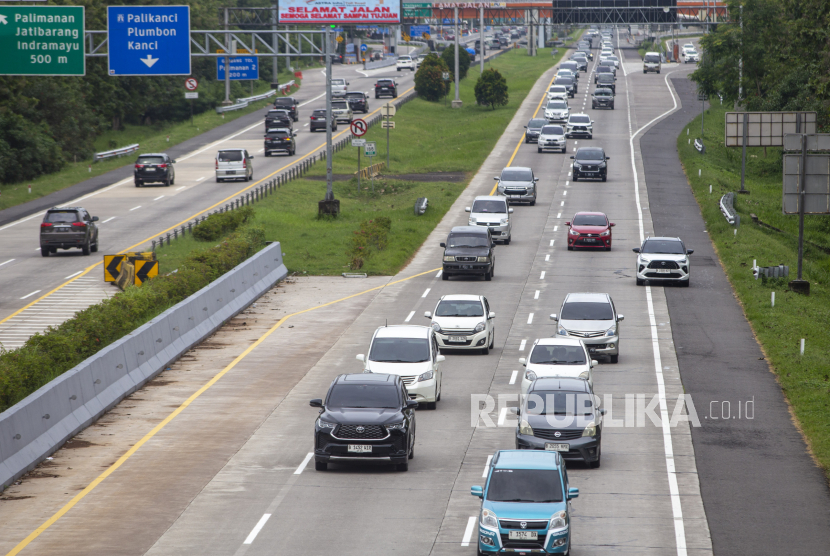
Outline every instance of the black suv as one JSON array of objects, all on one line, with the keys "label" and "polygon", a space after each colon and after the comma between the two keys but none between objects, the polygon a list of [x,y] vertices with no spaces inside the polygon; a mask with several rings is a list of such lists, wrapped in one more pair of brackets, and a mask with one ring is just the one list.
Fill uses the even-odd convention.
[{"label": "black suv", "polygon": [[604,183],[607,178],[607,161],[611,158],[606,156],[602,147],[583,147],[578,149],[575,155],[570,157],[574,160],[572,169],[573,177],[573,181],[586,178],[601,179]]},{"label": "black suv", "polygon": [[96,223],[99,217],[91,217],[85,209],[78,207],[53,207],[47,211],[41,224],[40,235],[41,256],[46,257],[60,249],[80,248],[85,256],[98,251],[98,229]]},{"label": "black suv", "polygon": [[[318,109],[313,111],[310,117],[310,132],[313,132],[319,129],[325,131],[326,129],[326,109]],[[336,119],[332,116],[331,123],[332,132],[337,130],[337,124]]]},{"label": "black suv", "polygon": [[359,91],[348,91],[346,94],[346,99],[353,112],[360,112],[366,114],[369,112],[369,107],[368,96],[365,92]]},{"label": "black suv", "polygon": [[375,98],[377,99],[384,95],[390,96],[397,99],[398,94],[397,90],[397,86],[394,80],[390,79],[379,79],[375,85]]},{"label": "black suv", "polygon": [[612,73],[600,73],[596,75],[596,84],[598,88],[603,88],[610,89],[615,95],[615,79]]},{"label": "black suv", "polygon": [[595,85],[599,74],[603,73],[607,73],[613,76],[615,75],[611,66],[597,65],[595,69],[594,77],[594,81]]},{"label": "black suv", "polygon": [[537,142],[542,128],[549,122],[544,118],[535,118],[531,119],[525,127],[526,130],[525,135],[525,143],[530,143]]},{"label": "black suv", "polygon": [[274,104],[274,108],[288,111],[294,122],[298,122],[298,108],[299,102],[292,97],[283,97],[275,99]]},{"label": "black suv", "polygon": [[569,77],[557,77],[554,81],[553,85],[561,85],[566,87],[568,91],[568,96],[573,98],[578,91],[576,82],[573,78]]},{"label": "black suv", "polygon": [[314,453],[316,470],[324,471],[332,459],[387,459],[401,471],[408,471],[408,460],[413,458],[416,427],[414,409],[418,408],[418,402],[410,399],[404,383],[399,376],[379,373],[341,374],[331,384],[325,399],[311,399],[310,405],[321,409],[314,428]]},{"label": "black suv", "polygon": [[290,156],[296,155],[296,144],[293,138],[293,131],[286,128],[277,128],[275,129],[269,129],[264,136],[264,155],[267,157],[272,156],[272,152],[284,152]]},{"label": "black suv", "polygon": [[456,275],[471,276],[483,276],[486,281],[490,281],[494,275],[494,268],[495,264],[494,251],[495,244],[488,227],[470,226],[459,226],[452,229],[445,243],[439,243],[444,249],[442,272],[442,280],[448,280],[450,276]]},{"label": "black suv", "polygon": [[293,119],[288,110],[281,109],[277,110],[269,110],[265,118],[265,127],[266,131],[269,129],[282,128],[293,129]]},{"label": "black suv", "polygon": [[592,109],[596,109],[602,107],[609,108],[614,110],[614,100],[615,98],[613,89],[608,88],[596,88],[592,96]]},{"label": "black suv", "polygon": [[175,184],[175,170],[172,164],[177,161],[162,153],[140,155],[135,164],[134,169],[134,182],[136,187],[140,187],[144,184],[149,183],[163,183],[166,187]]}]

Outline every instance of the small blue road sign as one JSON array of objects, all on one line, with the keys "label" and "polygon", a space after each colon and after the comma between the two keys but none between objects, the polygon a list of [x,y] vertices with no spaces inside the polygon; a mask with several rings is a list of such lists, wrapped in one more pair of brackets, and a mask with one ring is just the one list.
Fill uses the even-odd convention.
[{"label": "small blue road sign", "polygon": [[364,52],[368,50],[368,46],[365,44],[361,44],[360,47],[361,52]]},{"label": "small blue road sign", "polygon": [[424,33],[430,34],[430,25],[410,25],[410,37],[415,38],[422,37]]},{"label": "small blue road sign", "polygon": [[[229,77],[230,81],[237,80],[255,80],[259,79],[259,65],[256,57],[233,57],[229,59],[230,70]],[[217,79],[221,81],[225,79],[225,58],[217,58]]]},{"label": "small blue road sign", "polygon": [[189,75],[191,71],[190,28],[190,6],[108,6],[108,61],[109,75],[118,76]]}]

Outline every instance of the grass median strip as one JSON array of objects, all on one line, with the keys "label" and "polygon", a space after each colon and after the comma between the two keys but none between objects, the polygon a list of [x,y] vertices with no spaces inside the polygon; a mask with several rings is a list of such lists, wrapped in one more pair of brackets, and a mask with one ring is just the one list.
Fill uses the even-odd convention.
[{"label": "grass median strip", "polygon": [[[700,115],[688,125],[689,135],[684,131],[678,139],[677,145],[681,160],[724,269],[751,325],[807,438],[813,453],[826,472],[830,476],[830,400],[830,331],[826,326],[830,317],[830,216],[809,215],[805,219],[804,279],[810,281],[811,291],[809,297],[788,291],[787,280],[796,278],[798,216],[782,214],[782,153],[780,148],[751,148],[747,150],[746,185],[750,195],[736,195],[735,207],[741,218],[741,225],[736,234],[720,212],[718,203],[722,195],[740,188],[741,150],[736,148],[727,149],[723,143],[724,113],[729,110],[714,98],[712,106],[705,114],[705,156],[698,153],[692,144],[701,131]],[[790,265],[789,279],[754,279],[751,269],[754,259],[759,266]],[[800,356],[800,339],[806,340],[805,354]],[[752,214],[771,227],[763,226],[753,221]],[[770,300],[774,291],[776,295],[774,308]]]}]

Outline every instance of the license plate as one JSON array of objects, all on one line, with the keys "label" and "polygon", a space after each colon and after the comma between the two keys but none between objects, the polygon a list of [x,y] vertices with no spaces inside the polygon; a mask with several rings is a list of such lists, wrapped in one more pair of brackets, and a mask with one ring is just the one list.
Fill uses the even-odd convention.
[{"label": "license plate", "polygon": [[452,336],[448,337],[448,342],[464,342],[468,339],[467,338],[463,336]]},{"label": "license plate", "polygon": [[530,531],[511,530],[509,533],[509,540],[529,540],[531,541],[538,540],[538,533],[535,531]]},{"label": "license plate", "polygon": [[596,239],[590,238],[585,238],[587,239],[583,239],[583,241],[588,243],[592,243],[596,241]]},{"label": "license plate", "polygon": [[68,232],[72,229],[68,227],[60,227],[55,229],[58,232]]},{"label": "license plate", "polygon": [[670,269],[657,269],[657,273],[664,274],[666,274],[670,273]]},{"label": "license plate", "polygon": [[372,453],[372,445],[348,445],[348,452],[355,453]]},{"label": "license plate", "polygon": [[545,443],[545,450],[550,451],[566,452],[569,451],[569,444],[553,443]]},{"label": "license plate", "polygon": [[156,171],[156,168],[149,167],[144,169],[148,172],[152,172]]}]

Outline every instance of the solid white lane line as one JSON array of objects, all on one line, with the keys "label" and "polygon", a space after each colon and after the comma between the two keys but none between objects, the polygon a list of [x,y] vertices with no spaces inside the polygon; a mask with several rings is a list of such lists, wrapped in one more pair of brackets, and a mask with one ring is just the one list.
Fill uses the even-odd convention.
[{"label": "solid white lane line", "polygon": [[477,516],[470,516],[467,525],[461,545],[462,547],[466,547],[470,545],[470,540],[473,534],[474,530],[476,524]]},{"label": "solid white lane line", "polygon": [[442,274],[442,270],[441,270],[436,274],[435,278],[440,278]]},{"label": "solid white lane line", "polygon": [[426,298],[429,293],[431,289],[432,288],[427,288],[423,294],[422,293],[422,298]]},{"label": "solid white lane line", "polygon": [[499,426],[503,425],[506,418],[507,411],[508,407],[504,407],[499,411],[498,424]]},{"label": "solid white lane line", "polygon": [[158,197],[152,200],[156,201],[159,200],[165,197],[165,195],[162,195]]},{"label": "solid white lane line", "polygon": [[138,206],[137,206],[128,210],[132,211],[136,210],[142,207],[140,206],[142,205],[140,205]]},{"label": "solid white lane line", "polygon": [[2,266],[9,263],[14,261],[16,259],[10,259],[2,263],[0,263],[0,266]]},{"label": "solid white lane line", "polygon": [[101,224],[109,222],[116,218],[117,217],[113,216],[106,220],[100,223],[103,223]]},{"label": "solid white lane line", "polygon": [[549,260],[550,256],[551,255],[547,254],[545,256],[545,261],[548,262]]},{"label": "solid white lane line", "polygon": [[510,384],[512,385],[515,384],[517,378],[518,372],[517,370],[513,370],[511,376],[509,383]]},{"label": "solid white lane line", "polygon": [[252,544],[254,540],[260,531],[264,526],[271,516],[271,514],[264,514],[245,540],[243,544],[247,544],[248,545]]},{"label": "solid white lane line", "polygon": [[486,478],[489,468],[491,462],[493,457],[494,456],[490,455],[487,458],[482,476],[482,478]]},{"label": "solid white lane line", "polygon": [[532,324],[533,319],[534,315],[534,313],[529,313],[528,319],[527,320],[527,324]]},{"label": "solid white lane line", "polygon": [[[79,271],[66,277],[63,279],[69,279],[78,275],[82,273],[84,271]],[[4,262],[3,264],[5,264]],[[1,264],[0,266],[2,266]]]},{"label": "solid white lane line", "polygon": [[20,298],[22,300],[32,296],[40,292],[42,290],[36,290]]},{"label": "solid white lane line", "polygon": [[313,452],[309,452],[305,457],[301,463],[295,471],[294,474],[297,475],[301,474],[313,456]]},{"label": "solid white lane line", "polygon": [[407,317],[406,316],[405,322],[410,322],[411,318],[414,316],[415,312],[414,310],[412,311],[411,311]]},{"label": "solid white lane line", "polygon": [[540,294],[540,290],[536,290],[534,295],[534,299],[538,299]]},{"label": "solid white lane line", "polygon": [[526,344],[527,340],[526,339],[522,339],[520,344],[519,351],[524,351]]}]

